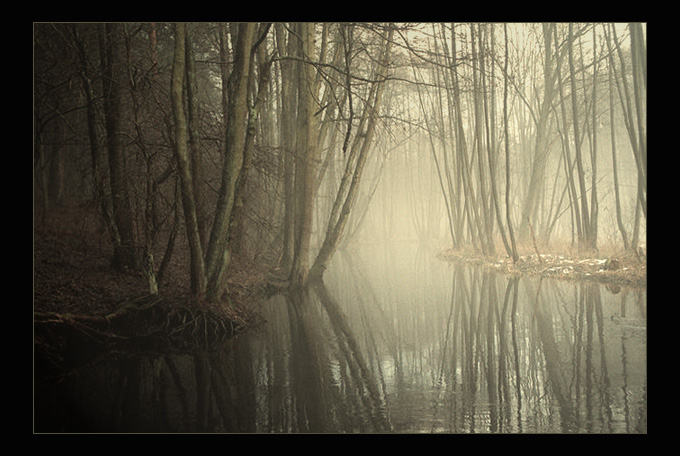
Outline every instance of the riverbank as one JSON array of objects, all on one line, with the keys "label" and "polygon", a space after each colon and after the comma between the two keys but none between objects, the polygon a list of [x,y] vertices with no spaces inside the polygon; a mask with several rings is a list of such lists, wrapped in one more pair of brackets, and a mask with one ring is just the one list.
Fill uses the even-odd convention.
[{"label": "riverbank", "polygon": [[448,249],[439,253],[438,258],[450,262],[460,262],[470,264],[475,264],[510,275],[521,275],[547,277],[563,280],[574,281],[591,281],[615,287],[622,286],[634,288],[646,288],[647,284],[646,261],[646,256],[641,254],[616,252],[577,256],[568,254],[548,253],[529,253],[519,256],[518,261],[514,263],[511,257],[490,257],[463,250]]},{"label": "riverbank", "polygon": [[[33,247],[33,296],[34,328],[53,326],[77,328],[79,332],[87,331],[105,343],[131,337],[130,328],[134,327],[137,334],[171,334],[182,335],[188,331],[193,334],[209,335],[211,341],[230,337],[240,330],[256,324],[260,318],[255,305],[264,290],[265,268],[257,264],[247,264],[243,261],[233,262],[228,272],[229,296],[223,303],[208,303],[190,296],[186,260],[186,246],[182,236],[178,236],[173,255],[157,296],[149,295],[148,281],[143,271],[123,273],[112,268],[110,241],[104,231],[100,229],[96,210],[83,207],[63,207],[52,209],[49,213],[34,220]],[[158,263],[163,255],[164,243],[159,243],[159,252],[155,252]],[[146,327],[139,332],[139,324],[143,320]],[[117,324],[115,330],[111,325],[112,321]]]}]

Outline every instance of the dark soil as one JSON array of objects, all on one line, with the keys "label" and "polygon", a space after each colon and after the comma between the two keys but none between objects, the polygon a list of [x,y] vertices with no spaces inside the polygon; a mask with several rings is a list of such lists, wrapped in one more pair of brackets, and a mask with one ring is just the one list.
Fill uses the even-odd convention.
[{"label": "dark soil", "polygon": [[[34,216],[34,319],[36,328],[47,323],[81,327],[84,321],[86,330],[99,331],[101,336],[105,332],[112,338],[118,337],[109,326],[102,332],[95,324],[99,318],[114,315],[134,303],[150,303],[147,278],[142,272],[122,273],[114,269],[111,263],[112,249],[107,233],[101,229],[96,208],[86,204],[78,206],[60,207]],[[187,258],[183,235],[178,235],[173,257],[165,279],[161,284],[158,298],[153,300],[155,320],[164,321],[179,319],[185,327],[192,327],[187,322],[195,321],[195,327],[209,323],[216,328],[245,328],[259,321],[254,305],[261,298],[264,280],[263,267],[241,261],[232,265],[228,280],[229,296],[222,303],[210,304],[194,299],[189,293]],[[159,243],[158,251],[155,255],[159,264],[165,245],[164,241]],[[159,320],[158,314],[164,314]]]}]

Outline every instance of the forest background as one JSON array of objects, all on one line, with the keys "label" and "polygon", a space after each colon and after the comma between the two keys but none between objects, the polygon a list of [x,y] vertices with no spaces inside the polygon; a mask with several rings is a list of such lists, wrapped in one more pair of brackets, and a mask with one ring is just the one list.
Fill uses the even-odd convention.
[{"label": "forest background", "polygon": [[[66,296],[107,303],[111,312],[126,294],[147,294],[211,303],[228,301],[262,287],[296,288],[323,274],[335,252],[345,245],[414,240],[462,255],[503,258],[515,265],[530,253],[549,252],[589,257],[599,252],[644,264],[647,208],[646,63],[646,25],[641,23],[176,23],[35,23],[34,28],[34,298],[44,310]],[[97,277],[86,292],[81,278]]]}]

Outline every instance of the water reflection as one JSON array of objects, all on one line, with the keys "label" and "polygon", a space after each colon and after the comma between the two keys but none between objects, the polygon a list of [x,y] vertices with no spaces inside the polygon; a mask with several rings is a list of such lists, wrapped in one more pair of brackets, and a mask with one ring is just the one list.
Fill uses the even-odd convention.
[{"label": "water reflection", "polygon": [[[316,283],[308,289],[300,290],[274,300],[271,304],[276,320],[288,324],[264,326],[259,337],[251,340],[258,351],[256,371],[259,375],[256,387],[258,398],[258,429],[265,432],[385,432],[391,429],[387,416],[383,388],[374,368],[378,364],[373,352],[366,350],[340,307],[322,283]],[[361,333],[362,337],[370,337],[370,333]]]},{"label": "water reflection", "polygon": [[441,432],[470,433],[646,433],[646,291],[620,289],[615,295],[600,285],[502,276],[492,271],[469,266],[444,266],[425,251],[364,250],[350,257],[339,255],[323,282],[287,295],[275,296],[262,306],[268,323],[208,353],[108,353],[43,390],[36,397],[36,431],[253,432]]}]

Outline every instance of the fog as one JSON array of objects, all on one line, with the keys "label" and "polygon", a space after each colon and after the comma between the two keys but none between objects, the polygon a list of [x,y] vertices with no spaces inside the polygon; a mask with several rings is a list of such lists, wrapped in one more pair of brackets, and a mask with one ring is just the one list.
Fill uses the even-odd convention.
[{"label": "fog", "polygon": [[[445,49],[452,38],[449,25],[425,24],[410,27],[396,39],[389,82],[372,154],[367,163],[356,206],[350,218],[347,236],[359,242],[370,243],[398,240],[416,241],[439,246],[469,246],[488,253],[502,250],[499,231],[507,233],[511,223],[520,246],[531,243],[530,231],[541,249],[568,251],[635,248],[645,244],[645,170],[636,163],[638,142],[624,96],[634,77],[617,72],[617,66],[632,71],[626,47],[627,25],[580,24],[572,32],[572,42],[568,41],[566,24],[558,24],[551,32],[548,24],[455,25],[458,62]],[[335,191],[330,184],[328,192],[319,194],[317,218],[319,230],[323,230],[324,204]],[[487,48],[471,50],[470,29],[477,27],[484,38],[476,38]],[[487,247],[477,238],[488,229],[491,233],[493,247]],[[565,46],[573,46],[571,65],[581,70],[571,75]],[[617,52],[610,41],[615,33],[623,47]],[[454,65],[457,79],[447,79],[448,65]],[[341,169],[344,157],[339,155],[330,165]],[[503,34],[505,26],[508,30],[506,51]],[[580,136],[574,141],[574,121]],[[459,92],[459,106],[451,99]],[[325,179],[333,179],[334,173],[328,172]],[[574,101],[569,92],[578,90]],[[502,132],[507,118],[507,136]]]},{"label": "fog", "polygon": [[[263,23],[248,31],[252,49],[241,89],[226,85],[238,69],[238,27],[227,24],[186,24],[189,58],[178,62],[187,68],[186,111],[173,113],[167,88],[176,67],[173,24],[123,24],[120,30],[107,31],[92,24],[36,24],[35,69],[35,172],[37,209],[109,191],[106,161],[124,173],[114,174],[114,202],[125,201],[125,219],[108,222],[125,226],[130,245],[154,249],[171,227],[167,222],[149,227],[148,218],[171,221],[174,201],[172,173],[177,153],[188,166],[178,168],[185,195],[191,178],[196,227],[208,256],[229,237],[239,237],[235,247],[281,251],[283,264],[300,255],[311,265],[326,233],[334,232],[327,243],[331,251],[354,238],[377,243],[400,238],[459,248],[468,247],[485,254],[513,254],[534,239],[541,246],[576,251],[604,248],[634,251],[646,241],[646,59],[645,24],[490,23],[456,24],[307,24],[309,44],[299,50],[292,25]],[[119,33],[116,69],[125,76],[116,80],[115,104],[100,103],[97,33]],[[314,249],[291,237],[302,224],[304,238],[314,232]],[[230,114],[251,126],[226,134]],[[177,113],[188,123],[181,144],[176,143]],[[238,234],[214,222],[238,218]],[[121,140],[114,144],[96,139],[102,132]],[[80,73],[67,66],[68,61],[78,62]],[[154,214],[143,213],[151,203]]]},{"label": "fog", "polygon": [[[133,405],[130,417],[104,414],[93,430],[199,432],[646,432],[647,37],[646,23],[34,23],[34,307],[39,321],[41,347],[51,347],[52,325],[68,328],[67,337],[97,334],[106,361],[103,372],[83,360],[84,376],[61,386],[62,376],[48,386],[40,429],[78,430],[99,407],[91,401],[108,375],[121,379],[106,409],[122,397],[148,404],[148,413]],[[116,334],[117,326],[96,327],[142,307],[161,328],[152,334],[173,350],[181,337],[205,336],[198,350],[156,356],[126,354],[139,335]],[[57,412],[94,376],[80,415],[63,421]],[[122,352],[135,361],[121,366],[106,350],[132,338]],[[215,338],[231,340],[216,350],[206,328],[211,321]],[[68,371],[49,349],[45,359]],[[159,393],[145,395],[142,383]]]}]

